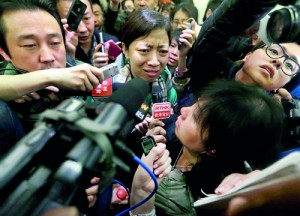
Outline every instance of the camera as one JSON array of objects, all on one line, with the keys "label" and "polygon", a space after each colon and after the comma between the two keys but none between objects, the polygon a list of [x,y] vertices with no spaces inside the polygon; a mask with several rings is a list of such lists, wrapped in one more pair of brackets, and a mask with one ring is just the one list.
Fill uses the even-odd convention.
[{"label": "camera", "polygon": [[[135,124],[135,115],[150,91],[149,83],[140,78],[136,78],[131,80],[114,92],[107,100],[105,104],[87,103],[81,99],[71,98],[65,100],[54,109],[49,109],[39,114],[40,118],[29,133],[22,137],[4,157],[0,159],[0,215],[39,216],[48,209],[65,206],[73,205],[77,207],[81,213],[86,212],[88,204],[85,191],[90,185],[90,180],[96,176],[102,178],[98,185],[100,193],[110,186],[116,173],[118,167],[125,171],[130,171],[130,167],[122,160],[128,157],[133,160],[135,156],[134,152],[126,146],[124,142]],[[125,100],[130,93],[135,100]]]},{"label": "camera", "polygon": [[285,99],[282,99],[281,103],[284,109],[285,113],[287,117],[287,123],[285,137],[285,145],[283,146],[283,150],[286,150],[294,148],[300,146],[300,100],[294,98],[289,100]]},{"label": "camera", "polygon": [[267,33],[267,37],[270,42],[280,43],[287,42],[300,42],[300,1],[298,0],[282,0],[278,3],[283,6],[282,8],[271,13],[270,16],[266,29]]}]

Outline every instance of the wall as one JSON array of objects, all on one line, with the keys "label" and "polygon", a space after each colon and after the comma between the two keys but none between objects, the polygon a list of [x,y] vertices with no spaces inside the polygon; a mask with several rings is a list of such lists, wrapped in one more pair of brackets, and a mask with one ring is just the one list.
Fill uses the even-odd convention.
[{"label": "wall", "polygon": [[204,14],[204,12],[206,8],[208,1],[209,0],[195,0],[193,1],[195,5],[198,9],[198,14],[199,12],[198,19],[198,23],[201,24],[202,22],[202,18]]}]

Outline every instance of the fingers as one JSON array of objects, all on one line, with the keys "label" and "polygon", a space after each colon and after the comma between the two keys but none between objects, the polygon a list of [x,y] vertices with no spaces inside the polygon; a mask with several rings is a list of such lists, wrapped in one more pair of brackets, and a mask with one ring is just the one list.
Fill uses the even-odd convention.
[{"label": "fingers", "polygon": [[90,183],[93,184],[98,184],[100,182],[100,178],[98,177],[94,177],[92,178]]},{"label": "fingers", "polygon": [[274,94],[273,93],[273,97],[276,101],[281,102],[281,99],[285,99],[288,100],[292,99],[292,95],[285,89],[283,88],[279,88],[281,89],[276,90]]},{"label": "fingers", "polygon": [[90,208],[94,206],[97,200],[97,196],[91,195],[86,197],[88,198],[87,199],[89,204],[88,203],[88,208]]},{"label": "fingers", "polygon": [[237,173],[232,173],[234,174],[231,174],[224,179],[219,186],[215,189],[215,193],[217,194],[221,194],[226,192],[227,191],[231,189],[243,181],[243,176],[245,175]]},{"label": "fingers", "polygon": [[144,159],[146,164],[150,167],[153,167],[153,171],[155,175],[159,178],[161,178],[167,175],[171,170],[171,159],[169,156],[169,152],[170,151],[166,150],[166,145],[162,143],[158,143],[157,146],[153,147],[152,149],[146,157],[143,156]]},{"label": "fingers", "polygon": [[89,205],[89,208],[95,205],[97,198],[97,193],[98,195],[99,186],[97,185],[95,185],[85,190],[86,191],[87,197],[89,203],[88,207]]},{"label": "fingers", "polygon": [[104,76],[102,70],[99,68],[90,65],[85,63],[86,64],[82,64],[72,67],[60,69],[51,69],[51,77],[53,85],[57,85],[64,86],[64,87],[76,90],[86,91],[90,91],[94,88],[95,88],[104,80]]},{"label": "fingers", "polygon": [[98,86],[100,82],[102,82],[104,78],[103,72],[99,68],[92,66],[88,64],[83,64],[70,68],[74,73],[75,77],[80,79],[80,90],[85,91],[90,91]]},{"label": "fingers", "polygon": [[166,143],[167,140],[166,139],[164,135],[152,135],[156,143]]},{"label": "fingers", "polygon": [[253,205],[254,207],[253,202],[249,202],[246,198],[242,197],[235,197],[230,201],[227,209],[226,210],[225,214],[226,216],[230,216],[239,215],[246,210],[251,208]]},{"label": "fingers", "polygon": [[152,117],[150,118],[149,119],[149,129],[152,129],[158,126],[164,127],[162,126],[166,125],[159,119],[153,119]]},{"label": "fingers", "polygon": [[62,18],[61,21],[61,22],[63,25],[67,24],[67,19],[66,18]]},{"label": "fingers", "polygon": [[138,131],[142,134],[145,134],[147,131],[149,127],[150,121],[151,123],[152,118],[148,116],[149,117],[147,117],[140,123],[136,125],[135,126],[135,127],[137,130]]},{"label": "fingers", "polygon": [[104,53],[100,51],[103,45],[104,44],[98,44],[95,49],[95,51],[93,57],[93,64],[94,66],[99,68],[104,66],[108,64],[108,59],[109,61],[108,54],[106,53]]},{"label": "fingers", "polygon": [[179,40],[188,47],[190,47],[190,49],[193,45],[195,41],[195,31],[194,31],[190,29],[185,29],[187,30],[183,30],[182,34],[180,36]]},{"label": "fingers", "polygon": [[[159,177],[157,178],[162,178],[168,174],[171,170],[171,158],[169,156],[169,152],[168,150],[164,150],[159,156],[160,156],[155,162],[154,160],[153,168],[154,174]],[[159,148],[163,148],[162,146]],[[160,143],[159,145],[161,145]]]},{"label": "fingers", "polygon": [[53,208],[48,210],[41,215],[43,216],[79,216],[80,214],[78,210],[75,206],[67,206],[69,207],[65,207]]},{"label": "fingers", "polygon": [[28,101],[37,100],[38,100],[42,97],[38,94],[39,93],[34,92],[30,93],[26,95],[24,95],[19,98],[14,100],[16,103],[24,103]]},{"label": "fingers", "polygon": [[224,179],[219,186],[215,189],[215,193],[218,194],[222,194],[226,192],[235,187],[246,180],[254,175],[257,175],[260,171],[258,170],[256,170],[252,172],[247,174],[243,174],[235,173],[231,174],[224,178]]},{"label": "fingers", "polygon": [[101,69],[91,66],[90,69],[91,73],[95,76],[90,77],[94,80],[91,80],[93,84],[93,86],[94,88],[98,86],[100,81],[101,83],[104,79],[104,75]]},{"label": "fingers", "polygon": [[160,126],[158,126],[150,130],[147,130],[149,131],[145,134],[148,135],[164,135],[165,137],[166,133],[166,132],[164,128]]},{"label": "fingers", "polygon": [[59,88],[58,88],[54,86],[47,86],[49,87],[44,88],[53,92],[59,92]]}]

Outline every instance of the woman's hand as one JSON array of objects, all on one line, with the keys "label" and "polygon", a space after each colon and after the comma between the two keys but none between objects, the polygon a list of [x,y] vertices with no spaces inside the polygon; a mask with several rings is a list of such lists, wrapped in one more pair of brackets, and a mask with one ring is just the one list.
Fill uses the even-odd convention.
[{"label": "woman's hand", "polygon": [[97,200],[97,195],[99,191],[99,185],[98,185],[100,181],[100,178],[96,177],[95,177],[91,179],[90,183],[94,185],[85,190],[87,195],[88,203],[89,203],[88,206],[90,208],[94,206]]},{"label": "woman's hand", "polygon": [[234,173],[229,175],[226,177],[224,179],[219,186],[215,189],[215,193],[217,194],[221,194],[225,193],[231,189],[235,187],[249,178],[255,175],[256,175],[262,171],[259,170],[255,170],[247,174]]}]

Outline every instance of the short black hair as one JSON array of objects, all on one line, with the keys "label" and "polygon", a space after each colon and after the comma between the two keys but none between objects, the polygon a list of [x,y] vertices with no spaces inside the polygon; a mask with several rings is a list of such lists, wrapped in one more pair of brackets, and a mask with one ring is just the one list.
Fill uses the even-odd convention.
[{"label": "short black hair", "polygon": [[129,15],[128,18],[123,27],[123,30],[121,40],[125,45],[127,49],[131,43],[138,38],[144,36],[148,36],[153,30],[158,29],[165,29],[167,33],[169,40],[169,45],[171,41],[171,29],[170,25],[169,20],[160,13],[152,9],[145,8],[141,8],[143,9],[136,10]]},{"label": "short black hair", "polygon": [[54,17],[58,24],[59,24],[63,37],[64,43],[65,45],[65,34],[63,26],[61,22],[61,20],[57,12],[56,7],[53,3],[52,1],[46,0],[1,0],[0,3],[0,46],[10,57],[10,53],[8,49],[5,37],[6,35],[7,28],[4,22],[3,16],[5,12],[12,11],[27,10],[31,11],[38,10],[43,10],[47,12]]},{"label": "short black hair", "polygon": [[198,10],[196,6],[192,3],[188,2],[184,2],[182,3],[181,3],[175,6],[175,8],[171,10],[170,15],[170,21],[172,22],[177,11],[181,10],[189,15],[189,18],[194,18],[197,22],[198,20]]},{"label": "short black hair", "polygon": [[203,18],[202,17],[203,23],[206,19],[206,14],[209,9],[211,9],[213,11],[224,1],[222,0],[209,0],[207,4],[207,6],[205,10]]}]

